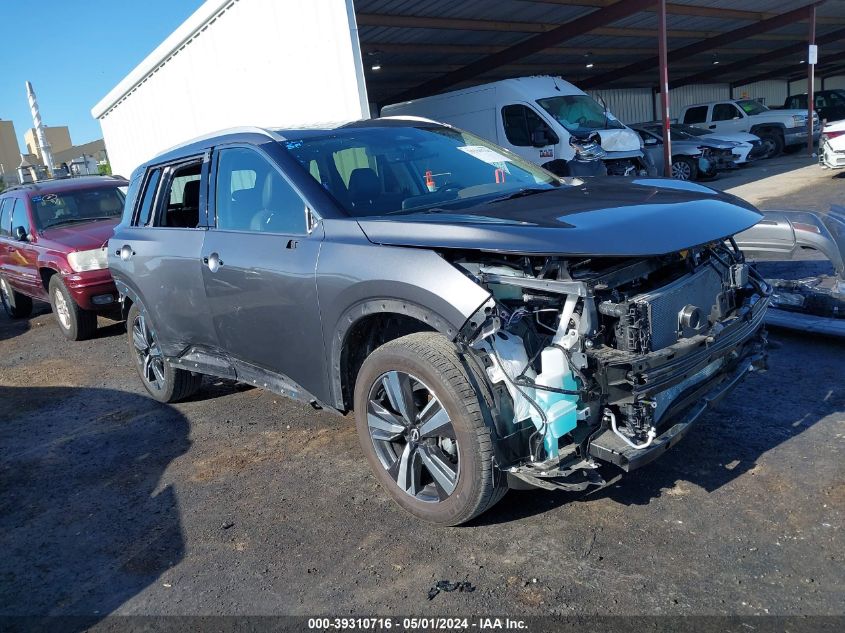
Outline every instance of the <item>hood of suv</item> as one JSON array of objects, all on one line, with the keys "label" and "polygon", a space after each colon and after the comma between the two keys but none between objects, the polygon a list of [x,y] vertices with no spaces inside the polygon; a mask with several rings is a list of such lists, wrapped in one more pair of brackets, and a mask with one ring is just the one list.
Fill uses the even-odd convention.
[{"label": "hood of suv", "polygon": [[460,210],[438,210],[385,217],[358,218],[359,224],[370,241],[378,244],[435,248],[448,248],[531,254],[557,254],[623,256],[643,256],[671,253],[729,236],[755,225],[762,216],[754,207],[735,197],[692,183],[659,179],[592,178],[590,182],[511,199],[484,203]]},{"label": "hood of suv", "polygon": [[41,237],[57,245],[65,247],[57,250],[69,251],[95,249],[101,247],[113,234],[114,228],[121,218],[89,221],[62,225],[46,229],[40,232]]}]

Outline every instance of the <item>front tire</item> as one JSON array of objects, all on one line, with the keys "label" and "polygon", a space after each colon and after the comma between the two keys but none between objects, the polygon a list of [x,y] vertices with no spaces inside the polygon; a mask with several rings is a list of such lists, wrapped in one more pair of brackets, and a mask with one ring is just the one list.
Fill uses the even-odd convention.
[{"label": "front tire", "polygon": [[142,382],[149,395],[160,402],[167,403],[177,402],[189,397],[198,391],[202,382],[202,375],[172,367],[161,352],[154,329],[147,314],[140,309],[137,304],[133,304],[129,311],[126,324],[129,348]]},{"label": "front tire", "polygon": [[25,318],[31,315],[33,307],[32,299],[14,290],[5,278],[0,277],[0,302],[8,316],[13,319]]},{"label": "front tire", "polygon": [[54,275],[49,279],[48,290],[52,309],[62,333],[68,340],[77,341],[90,339],[95,335],[97,327],[97,317],[96,313],[83,309],[76,303],[59,275]]},{"label": "front tire", "polygon": [[780,155],[784,150],[785,143],[782,135],[774,132],[760,134],[761,140],[769,146],[769,151],[764,158],[772,158]]},{"label": "front tire", "polygon": [[448,338],[436,333],[423,332],[409,335],[389,342],[375,350],[364,362],[358,374],[355,391],[355,415],[358,434],[364,453],[380,484],[401,507],[416,517],[430,523],[446,526],[462,524],[483,513],[502,498],[507,490],[506,478],[494,467],[491,431],[484,421],[485,403],[473,386],[478,380]]},{"label": "front tire", "polygon": [[693,160],[687,157],[681,156],[677,156],[673,158],[671,168],[672,178],[684,181],[693,181],[697,178],[698,172],[697,166]]}]

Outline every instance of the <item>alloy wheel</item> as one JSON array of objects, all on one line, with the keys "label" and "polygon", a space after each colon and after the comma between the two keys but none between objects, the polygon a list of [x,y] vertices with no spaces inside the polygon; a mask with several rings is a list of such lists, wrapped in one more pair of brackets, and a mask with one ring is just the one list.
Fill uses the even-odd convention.
[{"label": "alloy wheel", "polygon": [[142,377],[149,385],[158,390],[162,390],[165,384],[165,374],[164,359],[158,346],[153,333],[149,328],[145,317],[139,314],[135,319],[132,326],[132,338],[138,362]]},{"label": "alloy wheel", "polygon": [[57,288],[54,292],[54,303],[56,311],[60,324],[65,330],[69,330],[71,327],[71,318],[70,311],[63,293]]},{"label": "alloy wheel", "polygon": [[690,165],[684,161],[677,161],[672,164],[672,177],[675,179],[687,181],[691,179],[692,173]]},{"label": "alloy wheel", "polygon": [[460,471],[460,463],[455,431],[448,413],[434,393],[420,379],[402,371],[389,371],[379,377],[371,387],[367,405],[367,426],[378,460],[401,490],[420,501],[436,503],[446,500],[455,491]]}]

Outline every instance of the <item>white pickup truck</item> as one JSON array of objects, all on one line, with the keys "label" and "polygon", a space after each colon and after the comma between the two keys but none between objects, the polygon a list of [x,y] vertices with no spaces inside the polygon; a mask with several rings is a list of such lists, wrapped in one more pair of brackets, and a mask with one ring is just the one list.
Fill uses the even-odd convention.
[{"label": "white pickup truck", "polygon": [[[680,122],[720,133],[748,132],[759,137],[769,146],[768,158],[779,154],[786,148],[807,144],[807,110],[772,110],[756,100],[742,99],[691,105],[684,108],[680,116]],[[818,139],[820,132],[818,116],[813,113],[813,135],[814,141]]]}]

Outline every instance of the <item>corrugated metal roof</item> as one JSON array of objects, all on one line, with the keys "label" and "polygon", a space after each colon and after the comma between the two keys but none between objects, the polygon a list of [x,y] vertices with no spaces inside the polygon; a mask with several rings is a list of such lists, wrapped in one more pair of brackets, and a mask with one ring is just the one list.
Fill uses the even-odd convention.
[{"label": "corrugated metal roof", "polygon": [[[601,9],[597,0],[592,0],[518,0],[464,0],[354,0],[371,98],[379,102],[422,82],[480,60],[492,53],[519,43],[543,32]],[[638,61],[656,56],[657,13],[645,10],[562,42],[555,47],[563,50],[545,50],[461,82],[460,86],[521,74],[563,74],[568,80],[577,81]],[[810,0],[744,0],[740,5],[734,0],[672,0],[672,4],[701,10],[699,16],[671,10],[667,18],[670,51],[810,4]],[[670,77],[675,80],[713,69],[714,60],[725,66],[807,40],[808,23],[797,21],[777,29],[733,41],[728,45],[670,64]],[[793,69],[803,55],[797,52],[712,79],[727,84],[786,67]],[[818,8],[817,37],[845,28],[845,2],[829,1]],[[622,78],[606,87],[639,86],[650,90],[657,80],[657,68]],[[842,57],[845,41],[821,45],[821,64],[830,64]],[[579,66],[589,52],[594,65],[591,70]],[[376,60],[382,71],[372,72],[369,68]]]}]

